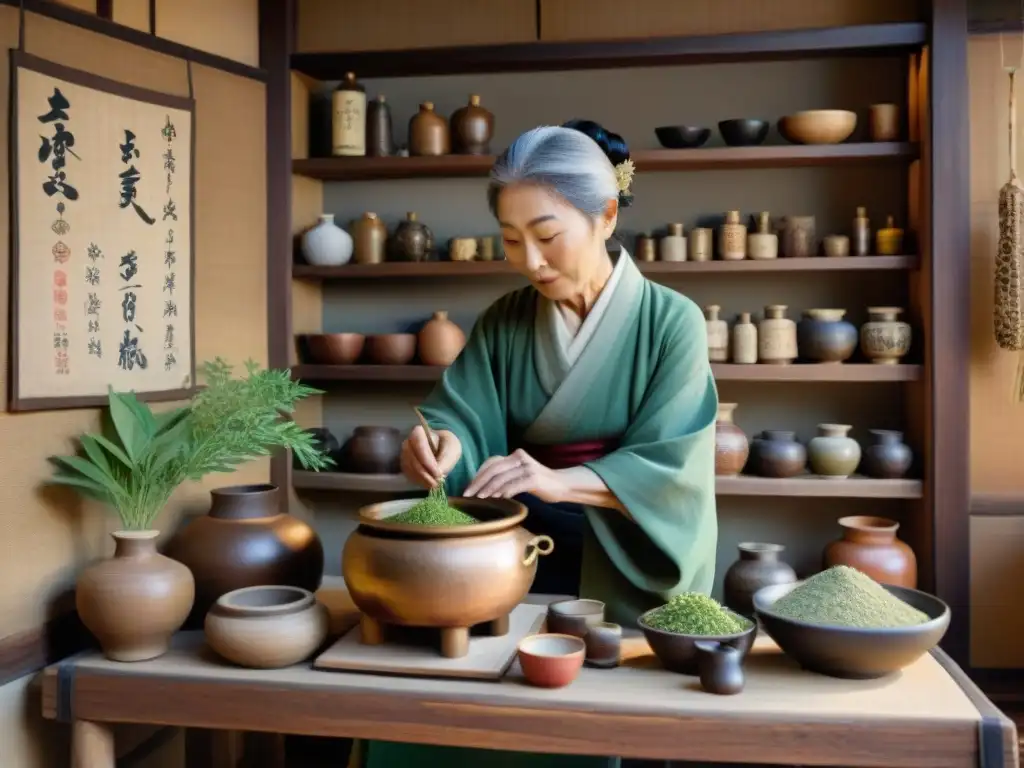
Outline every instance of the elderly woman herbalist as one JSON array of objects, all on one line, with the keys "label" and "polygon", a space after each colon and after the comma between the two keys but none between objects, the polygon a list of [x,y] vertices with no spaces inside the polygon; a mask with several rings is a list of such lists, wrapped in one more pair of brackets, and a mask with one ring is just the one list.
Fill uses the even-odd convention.
[{"label": "elderly woman herbalist", "polygon": [[[519,498],[530,507],[526,528],[555,538],[555,552],[540,569],[534,591],[578,593],[605,601],[609,620],[632,625],[640,613],[683,591],[709,592],[713,578],[717,532],[714,489],[714,426],[718,399],[707,356],[705,322],[699,308],[683,295],[646,280],[623,249],[615,259],[607,250],[632,173],[624,141],[591,122],[578,121],[562,127],[540,127],[522,134],[499,158],[491,173],[489,204],[501,227],[507,259],[532,285],[499,298],[479,319],[464,350],[420,410],[440,436],[440,455],[435,460],[422,427],[415,427],[403,446],[402,469],[409,478],[428,488],[445,476],[448,492],[465,496]],[[373,742],[368,755],[371,768],[388,765],[479,765],[498,756]],[[575,758],[523,756],[525,764],[576,765]],[[592,758],[586,765],[609,765],[608,759]]]}]

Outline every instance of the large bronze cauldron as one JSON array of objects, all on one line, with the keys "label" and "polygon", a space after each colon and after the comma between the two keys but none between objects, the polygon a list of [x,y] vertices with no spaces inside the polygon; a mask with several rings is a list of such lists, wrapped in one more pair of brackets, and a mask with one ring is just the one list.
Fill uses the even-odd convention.
[{"label": "large bronze cauldron", "polygon": [[525,506],[509,500],[452,498],[448,502],[482,522],[469,525],[447,527],[389,524],[386,519],[409,509],[418,499],[397,500],[361,508],[359,527],[349,536],[342,553],[342,574],[353,601],[362,613],[361,628],[362,643],[381,644],[385,625],[440,628],[442,653],[446,657],[461,657],[468,653],[469,629],[475,625],[489,622],[492,634],[501,635],[508,632],[508,615],[529,591],[535,577],[537,557],[553,551],[553,542],[548,536],[535,536],[519,526],[527,515]]}]

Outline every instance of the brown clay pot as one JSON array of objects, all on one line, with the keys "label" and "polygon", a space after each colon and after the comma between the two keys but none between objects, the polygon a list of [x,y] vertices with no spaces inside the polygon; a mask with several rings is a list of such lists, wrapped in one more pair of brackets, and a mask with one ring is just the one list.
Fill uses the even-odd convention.
[{"label": "brown clay pot", "polygon": [[416,212],[408,212],[406,220],[398,224],[389,242],[388,249],[388,259],[395,261],[411,261],[415,262],[424,261],[428,259],[434,247],[433,233],[426,225],[419,221]]},{"label": "brown clay pot", "polygon": [[303,521],[281,512],[280,490],[275,486],[267,484],[222,487],[211,491],[212,503],[209,514],[194,520],[175,534],[167,548],[167,555],[189,567],[196,580],[196,601],[188,622],[189,626],[200,626],[208,610],[222,594],[248,586],[271,585],[294,586],[314,592],[321,583],[323,572],[323,547],[315,531]]},{"label": "brown clay pot", "polygon": [[720,403],[716,423],[715,452],[715,474],[722,476],[730,476],[738,474],[743,468],[749,455],[749,446],[747,438],[743,431],[733,423],[733,414],[738,405],[734,403]]},{"label": "brown clay pot", "polygon": [[120,531],[112,534],[116,543],[114,557],[86,568],[77,581],[76,608],[83,623],[98,640],[105,656],[113,661],[132,662],[155,658],[166,652],[170,638],[184,623],[193,605],[195,585],[192,573],[182,564],[155,551],[158,531]]},{"label": "brown clay pot", "polygon": [[365,346],[365,335],[356,333],[331,333],[327,334],[306,334],[305,339],[309,354],[314,363],[329,365],[347,365],[355,363],[362,353]]},{"label": "brown clay pot", "polygon": [[382,365],[403,365],[411,363],[416,353],[417,337],[413,334],[382,334],[367,337],[366,352],[370,362]]},{"label": "brown clay pot", "polygon": [[353,435],[343,445],[340,454],[340,463],[343,471],[364,474],[394,474],[400,471],[399,463],[402,440],[402,436],[398,429],[392,427],[376,426],[359,426],[353,431]]},{"label": "brown clay pot", "polygon": [[868,516],[843,517],[838,521],[843,530],[843,537],[827,545],[824,554],[824,568],[843,565],[854,567],[880,583],[916,589],[917,573],[916,555],[907,544],[895,537],[900,523],[890,519]]},{"label": "brown clay pot", "polygon": [[432,318],[423,326],[418,335],[418,349],[421,362],[426,365],[443,366],[451,365],[456,359],[466,344],[466,336],[459,326],[448,319],[447,311],[438,311],[433,313]]},{"label": "brown clay pot", "polygon": [[272,586],[256,586],[233,591],[221,596],[206,616],[204,627],[207,642],[214,651],[229,661],[244,667],[265,669],[286,667],[304,661],[323,643],[328,631],[329,618],[326,608],[308,591],[294,587]]},{"label": "brown clay pot", "polygon": [[794,583],[797,579],[795,572],[791,566],[779,560],[779,555],[785,549],[781,544],[746,542],[738,545],[740,556],[730,567],[724,577],[725,606],[736,612],[751,617],[754,612],[752,599],[755,592],[763,587],[781,584]]},{"label": "brown clay pot", "polygon": [[378,264],[384,262],[387,242],[387,229],[376,213],[367,212],[352,223],[352,232],[354,244],[354,252],[353,261],[357,264]]},{"label": "brown clay pot", "polygon": [[481,155],[490,154],[489,143],[493,135],[494,127],[494,117],[492,113],[480,105],[480,95],[474,94],[469,97],[469,104],[455,111],[450,118],[451,140],[455,153],[462,154]]},{"label": "brown clay pot", "polygon": [[803,444],[797,441],[794,432],[781,430],[764,430],[759,438],[755,439],[752,446],[752,459],[754,472],[762,477],[775,478],[788,478],[805,473],[807,461],[807,451]]},{"label": "brown clay pot", "polygon": [[411,118],[409,125],[409,154],[413,156],[438,156],[450,154],[450,139],[448,122],[434,111],[434,104],[428,101],[421,104],[418,113]]}]

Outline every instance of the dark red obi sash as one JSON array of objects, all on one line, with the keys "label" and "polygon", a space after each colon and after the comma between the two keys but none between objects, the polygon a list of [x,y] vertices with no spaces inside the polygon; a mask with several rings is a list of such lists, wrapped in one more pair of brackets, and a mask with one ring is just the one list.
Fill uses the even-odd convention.
[{"label": "dark red obi sash", "polygon": [[543,465],[551,469],[564,469],[580,466],[587,462],[596,460],[612,452],[618,447],[620,442],[618,438],[588,441],[555,445],[545,445],[525,443],[518,446]]}]

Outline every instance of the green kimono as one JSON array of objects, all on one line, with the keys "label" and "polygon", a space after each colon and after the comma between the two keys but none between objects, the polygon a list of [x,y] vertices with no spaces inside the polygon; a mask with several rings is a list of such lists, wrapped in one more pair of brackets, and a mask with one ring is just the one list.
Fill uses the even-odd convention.
[{"label": "green kimono", "polygon": [[[632,521],[618,511],[588,507],[580,595],[605,601],[608,620],[633,626],[639,614],[686,590],[709,593],[713,583],[717,538],[714,466],[714,429],[718,398],[708,359],[705,321],[699,308],[683,295],[645,279],[624,250],[605,289],[577,333],[568,332],[554,320],[556,307],[530,287],[506,295],[493,304],[477,322],[462,353],[421,408],[433,428],[453,431],[462,444],[462,459],[445,481],[450,494],[459,495],[488,457],[506,455],[522,444],[558,445],[618,437],[616,450],[584,464],[597,474],[629,511]],[[368,752],[368,768],[388,766],[523,765],[610,765],[607,758],[586,758],[488,753],[373,742]]]}]

